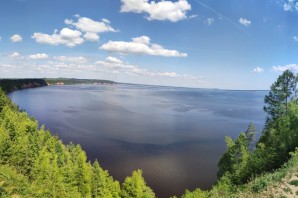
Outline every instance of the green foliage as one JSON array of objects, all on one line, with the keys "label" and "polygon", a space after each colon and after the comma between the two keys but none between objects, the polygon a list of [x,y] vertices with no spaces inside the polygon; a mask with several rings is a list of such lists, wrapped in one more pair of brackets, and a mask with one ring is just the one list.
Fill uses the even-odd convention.
[{"label": "green foliage", "polygon": [[15,90],[19,89],[30,88],[36,87],[47,86],[47,83],[42,79],[0,79],[0,88],[6,93],[8,93]]},{"label": "green foliage", "polygon": [[43,126],[39,129],[37,121],[30,117],[24,112],[20,112],[16,106],[12,104],[8,98],[0,88],[0,197],[36,197],[73,198],[88,197],[97,198],[95,197],[114,198],[126,197],[127,193],[131,193],[137,197],[142,197],[146,198],[155,197],[153,192],[146,184],[142,176],[142,171],[135,171],[132,176],[127,178],[123,185],[123,190],[121,191],[119,182],[114,180],[107,171],[103,170],[96,160],[92,166],[87,160],[86,154],[79,145],[70,144],[64,145],[59,138],[51,135],[50,132],[45,130]]},{"label": "green foliage", "polygon": [[295,186],[298,186],[298,180],[293,180],[288,183]]},{"label": "green foliage", "polygon": [[133,172],[131,177],[127,177],[124,182],[122,186],[121,197],[126,198],[154,198],[155,196],[154,192],[152,191],[150,187],[147,186],[145,181],[143,177],[142,176],[142,171],[140,170],[138,170]]},{"label": "green foliage", "polygon": [[104,197],[109,198],[116,197],[120,197],[120,187],[119,182],[113,180],[111,176],[110,178],[108,171],[102,169],[99,165],[98,161],[95,161],[92,167],[92,179],[91,183],[92,191],[92,197],[99,197],[97,198]]},{"label": "green foliage", "polygon": [[194,192],[186,191],[182,197],[201,197],[216,198],[247,197],[272,197],[272,194],[266,193],[266,188],[275,188],[280,185],[284,183],[285,178],[287,178],[293,174],[298,171],[298,147],[295,152],[291,152],[290,156],[291,156],[289,160],[280,168],[271,173],[265,173],[256,177],[251,179],[247,184],[239,185],[234,185],[230,179],[230,176],[226,175],[220,178],[216,185],[209,191],[203,191],[197,188]]},{"label": "green foliage", "polygon": [[245,181],[241,180],[246,173],[246,166],[248,161],[249,153],[247,146],[248,145],[247,140],[245,133],[241,133],[238,138],[234,142],[230,137],[226,137],[227,150],[223,155],[219,161],[218,166],[219,170],[218,173],[218,177],[222,177],[224,175],[228,175],[232,179],[235,184],[243,183]]},{"label": "green foliage", "polygon": [[209,193],[206,191],[202,191],[201,189],[197,189],[195,190],[192,192],[191,192],[188,190],[186,190],[184,196],[183,194],[181,198],[205,198],[209,197]]},{"label": "green foliage", "polygon": [[268,172],[273,171],[281,166],[290,159],[292,153],[298,145],[298,108],[296,94],[296,90],[298,77],[288,70],[283,73],[271,87],[271,90],[265,98],[265,105],[264,109],[267,114],[267,118],[262,135],[257,143],[256,148],[254,148],[254,138],[256,131],[252,123],[250,123],[245,133],[241,133],[234,141],[229,137],[225,138],[227,149],[218,162],[218,177],[220,178],[216,185],[208,192],[199,190],[192,192],[186,191],[184,197],[230,197],[238,191],[244,191],[242,185],[252,180],[249,185],[250,191],[254,193],[260,192],[276,181],[281,181],[285,176],[290,168],[294,163],[298,164],[297,151],[292,155],[292,159],[279,171],[263,176],[257,176]]},{"label": "green foliage", "polygon": [[294,73],[288,70],[286,70],[283,74],[278,77],[277,81],[272,84],[271,89],[268,95],[266,96],[265,97],[264,101],[266,105],[264,106],[264,110],[267,114],[267,117],[266,126],[271,124],[275,119],[280,117],[284,115],[287,111],[288,105],[288,103],[296,97],[296,90],[298,78]]},{"label": "green foliage", "polygon": [[[150,198],[156,196],[151,188],[147,186],[140,170],[134,171],[131,176],[126,178],[121,189],[119,182],[115,181],[110,177],[108,172],[102,169],[96,160],[92,165],[88,161],[85,153],[79,145],[70,144],[65,146],[58,138],[51,135],[49,131],[45,131],[44,127],[38,128],[38,123],[24,112],[20,112],[0,88],[0,197],[9,197],[13,196],[30,197],[92,197],[119,198]],[[264,109],[267,114],[265,127],[259,140],[255,145],[255,137],[256,129],[251,122],[245,132],[241,134],[234,140],[229,137],[225,138],[227,149],[218,162],[218,181],[209,192],[198,189],[192,192],[187,190],[181,198],[230,197],[238,197],[242,193],[255,194],[282,180],[294,166],[298,164],[298,117],[298,107],[296,95],[297,77],[291,71],[285,71],[271,87],[271,91],[265,98],[265,105]],[[293,180],[291,185],[298,185],[297,180]],[[278,168],[277,172],[270,173]]]},{"label": "green foliage", "polygon": [[246,131],[245,132],[246,137],[247,141],[247,147],[250,153],[252,153],[253,149],[254,149],[254,145],[256,130],[255,125],[254,127],[253,123],[250,123]]}]

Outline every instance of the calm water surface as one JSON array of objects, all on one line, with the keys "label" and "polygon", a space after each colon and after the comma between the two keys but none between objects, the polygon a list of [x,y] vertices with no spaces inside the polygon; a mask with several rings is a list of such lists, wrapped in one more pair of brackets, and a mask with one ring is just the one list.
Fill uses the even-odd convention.
[{"label": "calm water surface", "polygon": [[168,87],[120,84],[112,86],[86,85],[74,86],[53,86],[16,91],[9,95],[12,100],[49,129],[53,134],[57,134],[66,143],[72,142],[81,144],[90,160],[98,159],[103,168],[107,169],[114,178],[122,181],[136,169],[142,169],[146,180],[159,197],[168,197],[172,195],[181,195],[186,188],[192,190],[198,187],[208,189],[216,180],[216,165],[219,158],[225,150],[224,136],[236,137],[242,131],[246,130],[248,124],[252,121],[258,130],[262,129],[265,116],[262,110],[264,97],[267,92],[263,91],[232,91]]}]

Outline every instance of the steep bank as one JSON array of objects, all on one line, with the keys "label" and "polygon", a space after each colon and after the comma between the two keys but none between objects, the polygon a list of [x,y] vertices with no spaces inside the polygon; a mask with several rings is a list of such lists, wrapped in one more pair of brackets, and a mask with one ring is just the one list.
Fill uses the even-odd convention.
[{"label": "steep bank", "polygon": [[0,88],[6,93],[8,93],[16,90],[29,88],[33,88],[47,86],[47,84],[45,80],[43,79],[0,79]]},{"label": "steep bank", "polygon": [[41,87],[51,85],[66,85],[85,84],[94,84],[107,85],[111,85],[116,84],[116,82],[107,80],[93,79],[85,79],[65,78],[46,78],[44,79],[0,79],[0,88],[6,93],[21,89],[32,88]]}]

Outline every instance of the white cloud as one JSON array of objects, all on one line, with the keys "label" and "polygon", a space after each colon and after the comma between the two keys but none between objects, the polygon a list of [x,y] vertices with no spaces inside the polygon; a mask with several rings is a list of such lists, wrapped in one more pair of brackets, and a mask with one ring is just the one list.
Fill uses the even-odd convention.
[{"label": "white cloud", "polygon": [[294,41],[298,42],[298,37],[297,36],[293,36]]},{"label": "white cloud", "polygon": [[56,57],[52,57],[55,59],[63,62],[67,62],[80,63],[86,63],[87,61],[87,59],[81,56],[75,57],[59,56],[54,56]]},{"label": "white cloud", "polygon": [[14,42],[20,42],[24,39],[19,35],[17,34],[13,34],[15,35],[11,36],[11,38],[10,38],[12,42],[16,43]]},{"label": "white cloud", "polygon": [[103,18],[102,21],[107,24],[111,23],[110,20],[109,20],[105,18]]},{"label": "white cloud", "polygon": [[110,26],[110,21],[107,19],[102,19],[102,21],[96,21],[86,17],[83,17],[77,16],[78,18],[77,22],[72,21],[74,20],[68,19],[64,20],[65,24],[66,24],[75,26],[77,29],[83,32],[85,32],[84,38],[89,41],[98,41],[100,37],[99,34],[99,33],[106,32],[116,32],[117,30]]},{"label": "white cloud", "polygon": [[264,72],[264,69],[260,67],[257,67],[253,69],[253,72],[257,73],[261,73]]},{"label": "white cloud", "polygon": [[166,49],[162,46],[158,44],[151,44],[150,42],[150,38],[146,36],[139,36],[141,37],[132,38],[132,42],[118,41],[109,41],[101,46],[100,49],[105,50],[111,52],[113,52],[125,54],[136,54],[153,55],[157,56],[174,57],[187,57],[187,53],[181,53],[175,50],[172,50]]},{"label": "white cloud", "polygon": [[8,55],[10,56],[8,57],[12,58],[16,58],[20,57],[20,53],[16,52],[14,52]]},{"label": "white cloud", "polygon": [[172,22],[176,22],[187,18],[186,12],[190,10],[191,10],[191,6],[188,2],[187,0],[179,0],[175,2],[165,0],[157,2],[153,1],[145,0],[121,0],[122,3],[120,11],[121,12],[145,13],[146,13],[150,16],[145,17],[149,20],[168,20]]},{"label": "white cloud", "polygon": [[213,24],[214,20],[214,18],[210,18],[206,19],[204,23],[208,25],[209,26]]},{"label": "white cloud", "polygon": [[29,56],[29,59],[47,59],[49,56],[47,54],[43,53],[37,53],[39,54],[34,54]]},{"label": "white cloud", "polygon": [[156,77],[161,77],[178,78],[194,80],[199,80],[202,78],[191,75],[185,74],[178,74],[175,72],[165,72],[151,71],[147,69],[142,68],[138,66],[132,65],[128,63],[126,63],[121,60],[117,58],[109,56],[105,60],[101,61],[97,61],[96,64],[99,65],[103,66],[107,71],[113,74],[118,74],[122,73],[134,76]]},{"label": "white cloud", "polygon": [[251,25],[251,21],[247,19],[243,18],[240,18],[239,21],[239,23],[247,27],[250,25]]},{"label": "white cloud", "polygon": [[191,14],[188,18],[190,19],[198,17],[198,15],[194,14],[192,16]]},{"label": "white cloud", "polygon": [[76,30],[72,30],[68,28],[63,28],[58,34],[58,31],[56,29],[52,35],[50,35],[42,33],[34,33],[31,38],[35,39],[36,41],[37,42],[42,44],[59,45],[65,45],[69,47],[74,47],[74,46],[82,44],[84,41],[83,37],[82,39],[81,37],[82,33],[80,31]]},{"label": "white cloud", "polygon": [[83,37],[87,40],[90,41],[99,41],[100,37],[97,33],[91,32],[86,32]]},{"label": "white cloud", "polygon": [[273,71],[280,72],[284,72],[286,70],[290,70],[296,72],[298,72],[298,65],[296,64],[288,64],[290,65],[280,66],[274,66],[272,67]]},{"label": "white cloud", "polygon": [[296,0],[286,0],[288,1],[284,3],[283,7],[284,11],[294,11],[294,10],[298,11],[298,1]]},{"label": "white cloud", "polygon": [[102,21],[95,21],[89,18],[85,17],[79,17],[77,22],[73,22],[73,20],[67,19],[65,21],[66,24],[75,26],[75,27],[84,32],[102,33],[103,32],[116,32],[116,30],[108,24],[111,22],[106,19],[102,19]]}]

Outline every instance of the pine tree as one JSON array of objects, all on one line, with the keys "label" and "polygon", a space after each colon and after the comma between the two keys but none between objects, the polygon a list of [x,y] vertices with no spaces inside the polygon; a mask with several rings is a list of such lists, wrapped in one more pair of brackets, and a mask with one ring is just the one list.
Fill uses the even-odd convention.
[{"label": "pine tree", "polygon": [[76,145],[71,151],[71,154],[73,159],[74,179],[78,188],[78,190],[81,194],[82,197],[90,197],[91,195],[91,166],[89,162],[87,162],[87,158],[85,153],[82,149],[80,145]]},{"label": "pine tree", "polygon": [[114,182],[114,181],[109,175],[108,171],[104,171],[100,166],[97,160],[96,160],[93,165],[92,168],[92,180],[91,178],[92,196],[94,198],[99,198],[103,197],[107,198],[120,197],[120,186],[118,182]]},{"label": "pine tree", "polygon": [[252,153],[253,149],[254,149],[254,145],[256,130],[254,125],[252,124],[254,123],[250,123],[245,133],[247,141],[247,147],[250,153]]},{"label": "pine tree", "polygon": [[245,182],[246,178],[245,179],[246,173],[246,167],[249,157],[249,152],[247,146],[247,141],[245,133],[241,133],[236,139],[234,142],[230,137],[226,137],[227,149],[226,151],[220,159],[218,163],[218,169],[219,167],[218,176],[220,178],[225,175],[229,174],[232,180],[235,184],[239,184]]},{"label": "pine tree", "polygon": [[266,126],[270,125],[275,119],[279,117],[284,115],[287,111],[289,102],[294,98],[296,97],[296,90],[298,78],[294,73],[289,70],[285,70],[283,74],[278,77],[277,81],[272,84],[271,89],[268,95],[266,95],[264,101],[266,105],[264,106],[264,110],[267,114]]},{"label": "pine tree", "polygon": [[142,176],[142,171],[140,170],[138,170],[133,172],[131,177],[127,177],[124,182],[122,186],[122,190],[121,195],[122,198],[154,198],[155,196],[155,195],[151,188],[147,186],[145,181],[143,177]]}]

